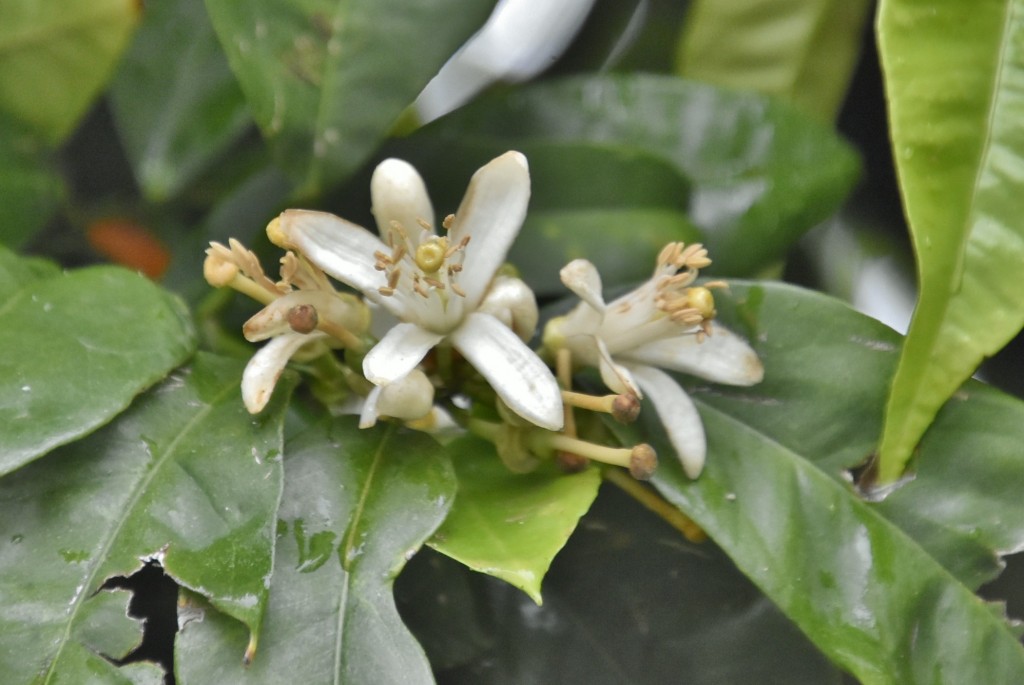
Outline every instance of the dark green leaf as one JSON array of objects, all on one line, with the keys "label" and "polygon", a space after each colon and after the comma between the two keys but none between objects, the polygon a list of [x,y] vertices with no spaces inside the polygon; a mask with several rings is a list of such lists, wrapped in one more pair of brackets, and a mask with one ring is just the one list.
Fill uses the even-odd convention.
[{"label": "dark green leaf", "polygon": [[60,142],[71,130],[103,85],[129,39],[143,7],[135,0],[9,0],[6,4],[0,27],[0,110],[14,116],[29,126],[39,135],[53,143]]},{"label": "dark green leaf", "polygon": [[837,3],[830,0],[743,0],[724,3],[705,0],[697,0],[691,8],[680,45],[678,72],[685,77],[726,87],[761,92],[788,100],[804,111],[824,121],[833,121],[842,104],[861,48],[863,26],[873,5],[866,0],[849,0]]},{"label": "dark green leaf", "polygon": [[[175,298],[138,274],[120,268],[95,267],[19,284],[0,307],[0,377],[6,380],[0,388],[0,425],[4,426],[0,444],[0,474],[7,473],[54,448],[98,428],[127,407],[134,396],[157,381],[188,357],[194,347],[193,332],[186,313]],[[0,276],[0,281],[13,279],[9,276]]]},{"label": "dark green leaf", "polygon": [[596,495],[601,479],[598,469],[590,469],[569,476],[550,467],[527,474],[511,473],[499,458],[492,444],[476,437],[465,437],[447,446],[453,457],[458,479],[458,496],[450,514],[430,542],[432,547],[475,570],[503,579],[526,593],[537,605],[541,603],[541,583],[552,560],[575,529],[579,519],[589,508]]},{"label": "dark green leaf", "polygon": [[246,669],[238,659],[247,639],[242,625],[197,602],[181,610],[184,626],[177,640],[176,673],[181,685],[248,683],[430,683],[430,669],[423,652],[399,619],[390,589],[396,575],[445,517],[456,488],[451,466],[438,445],[424,435],[383,428],[359,431],[353,417],[305,425],[286,445],[286,483],[281,505],[273,582],[264,630],[254,662]]},{"label": "dark green leaf", "polygon": [[[459,150],[464,143],[494,154],[544,141],[630,148],[667,160],[691,185],[688,205],[691,219],[703,233],[718,273],[737,275],[752,273],[781,257],[799,235],[835,211],[857,177],[857,157],[829,129],[784,104],[756,94],[731,92],[670,77],[631,75],[575,78],[548,82],[486,97],[424,129],[420,136],[440,148]],[[576,168],[572,175],[587,180],[587,168]]]},{"label": "dark green leaf", "polygon": [[[696,481],[687,480],[673,460],[664,459],[654,480],[665,496],[698,522],[744,571],[826,654],[866,682],[1016,682],[1024,673],[1024,654],[1007,624],[937,562],[944,561],[970,584],[992,571],[992,557],[978,551],[978,540],[1021,536],[1020,523],[1013,519],[1014,534],[995,533],[994,506],[973,498],[969,488],[920,544],[883,517],[886,509],[864,502],[839,474],[868,455],[880,429],[880,403],[897,351],[898,335],[831,299],[783,285],[731,283],[732,297],[719,297],[722,319],[734,330],[749,335],[765,365],[765,382],[749,389],[690,384],[691,393],[700,406],[708,434],[709,454],[705,473]],[[964,436],[962,444],[935,441],[934,448],[947,453],[942,461],[971,469],[968,454],[991,441],[977,442],[986,425],[961,418],[954,429]],[[1005,451],[986,468],[1006,474],[1019,472],[1018,457],[1008,441],[997,446]],[[957,522],[980,529],[974,540],[958,534]],[[1001,422],[1022,423],[1021,403],[1012,402],[1017,421],[1004,414]],[[914,523],[914,503],[904,503],[902,519]],[[943,487],[926,494],[924,484],[919,497],[943,498]],[[986,476],[968,477],[982,484]],[[895,508],[899,493],[889,496]],[[959,557],[966,548],[970,562]]]},{"label": "dark green leaf", "polygon": [[276,150],[281,163],[299,179],[304,194],[312,194],[339,181],[361,165],[414,98],[452,53],[482,24],[493,2],[444,0],[427,3],[410,0],[353,0],[347,3],[328,0],[264,0],[242,3],[225,0],[206,0],[210,16],[259,126]]},{"label": "dark green leaf", "polygon": [[145,195],[154,202],[168,199],[200,172],[252,123],[243,96],[222,52],[201,0],[182,0],[178,2],[158,2],[148,5],[144,20],[110,88],[110,103],[138,181]]},{"label": "dark green leaf", "polygon": [[109,609],[110,593],[94,594],[109,577],[130,575],[147,559],[156,559],[177,582],[209,597],[215,605],[244,622],[256,635],[264,613],[273,549],[273,535],[281,489],[281,402],[254,419],[243,408],[239,392],[241,369],[237,362],[199,355],[194,366],[171,377],[111,425],[0,480],[0,610],[0,634],[4,634],[4,649],[0,651],[0,670],[10,682],[24,682],[40,672],[44,681],[87,682],[92,664],[104,662],[96,653],[113,648],[123,653],[127,641]]},{"label": "dark green leaf", "polygon": [[[838,685],[841,675],[711,542],[695,546],[613,487],[603,491],[549,571],[544,585],[545,606],[537,607],[525,596],[500,581],[467,574],[445,558],[415,559],[399,580],[398,589],[407,599],[402,611],[426,647],[442,682],[496,685],[527,683],[586,683],[590,685],[659,685],[667,683],[790,685],[797,684]],[[463,583],[462,591],[452,589],[458,579]],[[452,641],[461,646],[459,652],[451,649]]]},{"label": "dark green leaf", "polygon": [[1021,174],[1024,167],[1024,132],[1020,125],[1024,104],[1019,95],[1024,85],[1024,1],[1004,0],[968,4],[947,0],[885,0],[879,6],[879,46],[884,72],[894,151],[905,208],[916,250],[921,294],[891,391],[881,447],[880,476],[885,482],[898,478],[936,412],[986,356],[992,355],[1017,334],[1024,322],[1024,290],[1020,286],[1020,266],[1024,258],[1024,225],[1020,220]]}]

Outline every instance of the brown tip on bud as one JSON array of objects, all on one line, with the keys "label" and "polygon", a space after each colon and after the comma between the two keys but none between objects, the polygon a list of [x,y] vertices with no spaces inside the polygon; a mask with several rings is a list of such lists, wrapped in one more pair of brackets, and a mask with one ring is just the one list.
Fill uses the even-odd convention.
[{"label": "brown tip on bud", "polygon": [[238,266],[230,261],[225,260],[222,256],[211,250],[208,254],[204,262],[203,271],[204,277],[211,286],[216,287],[225,287],[231,284],[235,277],[239,272]]},{"label": "brown tip on bud", "polygon": [[649,480],[653,475],[657,467],[658,463],[656,452],[649,444],[641,443],[633,448],[630,457],[629,472],[637,480]]},{"label": "brown tip on bud", "polygon": [[614,419],[620,423],[627,424],[634,422],[638,418],[641,407],[639,399],[632,393],[618,394],[613,401],[612,406],[611,413]]},{"label": "brown tip on bud", "polygon": [[561,470],[566,473],[576,473],[582,471],[587,467],[589,460],[579,455],[570,452],[562,451],[556,451],[555,458],[556,463]]},{"label": "brown tip on bud", "polygon": [[287,321],[292,330],[298,333],[306,334],[310,333],[316,329],[318,325],[318,314],[316,310],[312,305],[306,304],[301,304],[295,306],[288,310],[287,317]]}]

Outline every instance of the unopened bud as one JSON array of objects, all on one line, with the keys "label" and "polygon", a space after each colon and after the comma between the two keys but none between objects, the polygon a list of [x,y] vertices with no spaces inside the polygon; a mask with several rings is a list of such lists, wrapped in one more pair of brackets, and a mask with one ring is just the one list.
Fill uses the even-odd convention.
[{"label": "unopened bud", "polygon": [[624,393],[616,396],[613,401],[611,413],[614,419],[620,423],[627,424],[634,422],[639,416],[641,406],[638,398],[632,393]]},{"label": "unopened bud", "polygon": [[308,304],[301,304],[295,306],[288,310],[287,315],[287,320],[288,324],[292,330],[298,333],[307,334],[312,332],[317,328],[319,321],[318,314],[316,308]]},{"label": "unopened bud", "polygon": [[629,470],[631,475],[637,480],[649,480],[653,475],[657,467],[658,463],[656,452],[649,444],[642,443],[633,447],[630,457]]},{"label": "unopened bud", "polygon": [[203,271],[204,277],[211,286],[216,287],[225,287],[231,284],[234,279],[239,272],[238,266],[211,251],[208,253],[204,262]]}]

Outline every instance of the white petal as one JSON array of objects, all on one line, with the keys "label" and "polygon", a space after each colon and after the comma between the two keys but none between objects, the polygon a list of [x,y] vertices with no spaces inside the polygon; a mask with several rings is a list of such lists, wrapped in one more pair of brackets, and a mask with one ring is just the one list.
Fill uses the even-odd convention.
[{"label": "white petal", "polygon": [[380,235],[388,243],[387,237],[392,230],[391,222],[397,222],[405,231],[411,243],[410,247],[414,250],[420,243],[420,236],[423,231],[419,221],[424,221],[432,226],[434,221],[434,212],[423,180],[413,166],[404,161],[392,158],[380,163],[376,168],[371,179],[371,189],[372,211],[375,217]]},{"label": "white petal", "polygon": [[545,69],[559,57],[569,44],[593,5],[594,0],[559,0],[537,3],[520,0],[504,0],[498,3],[484,27],[450,60],[427,86],[417,100],[416,105],[422,121],[426,123],[462,105],[478,92],[494,81],[504,78],[517,81],[526,80]]},{"label": "white petal", "polygon": [[703,468],[706,457],[706,438],[699,413],[692,401],[675,380],[665,373],[655,368],[642,365],[632,365],[631,370],[652,403],[680,460],[686,474],[691,478],[698,478]]},{"label": "white petal", "polygon": [[492,282],[491,287],[477,311],[492,315],[514,331],[524,342],[528,342],[534,334],[539,318],[537,303],[533,291],[521,279],[505,276],[497,276]]},{"label": "white petal", "polygon": [[642,363],[691,374],[714,382],[732,385],[747,386],[761,382],[764,372],[762,363],[752,348],[740,337],[721,326],[713,323],[711,335],[698,344],[696,335],[684,335],[653,342],[623,353],[621,357],[635,360]]},{"label": "white petal", "polygon": [[617,393],[631,393],[639,399],[643,397],[642,391],[630,372],[627,368],[614,362],[604,341],[595,337],[595,340],[599,358],[598,366],[602,380],[606,386]]},{"label": "white petal", "polygon": [[293,307],[301,305],[312,305],[321,321],[329,321],[350,331],[364,331],[367,325],[365,308],[332,292],[315,290],[298,290],[277,298],[243,324],[243,334],[251,343],[292,331],[288,322],[288,313]]},{"label": "white petal", "polygon": [[253,414],[260,412],[268,403],[277,382],[287,363],[297,350],[307,343],[328,337],[324,333],[318,332],[303,334],[293,332],[276,337],[256,352],[247,365],[244,371],[241,384],[243,401],[248,411]]},{"label": "white petal", "polygon": [[463,269],[458,275],[457,283],[466,292],[465,307],[467,311],[475,310],[485,293],[495,272],[503,262],[525,218],[530,195],[530,178],[526,159],[521,153],[510,151],[493,160],[476,172],[472,178],[449,232],[449,241],[456,245],[467,235],[472,238],[465,250]]},{"label": "white petal", "polygon": [[385,299],[380,296],[377,289],[386,284],[385,276],[374,268],[375,261],[374,253],[378,251],[390,253],[390,249],[378,238],[364,228],[328,213],[304,210],[287,210],[280,215],[278,224],[285,246],[300,252],[329,275],[361,291],[369,298],[378,302]]},{"label": "white petal", "polygon": [[561,281],[582,300],[595,310],[602,313],[606,310],[602,294],[602,284],[599,272],[592,263],[584,259],[575,259],[560,270]]},{"label": "white petal", "polygon": [[451,336],[452,344],[488,381],[504,402],[517,414],[537,425],[550,430],[560,430],[563,425],[563,411],[560,389],[552,373],[536,354],[521,341],[513,332],[492,316],[474,311]]},{"label": "white petal", "polygon": [[376,424],[379,413],[377,409],[378,402],[381,392],[385,386],[374,386],[366,397],[361,409],[358,427],[364,429],[372,427]]},{"label": "white petal", "polygon": [[363,360],[363,371],[366,378],[376,385],[384,385],[403,377],[415,368],[428,352],[443,339],[443,335],[431,332],[410,323],[399,323],[394,327],[372,348]]}]

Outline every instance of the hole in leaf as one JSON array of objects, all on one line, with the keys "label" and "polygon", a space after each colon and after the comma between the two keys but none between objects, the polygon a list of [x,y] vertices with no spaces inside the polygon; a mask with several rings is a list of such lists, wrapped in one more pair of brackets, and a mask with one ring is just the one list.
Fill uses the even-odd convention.
[{"label": "hole in leaf", "polygon": [[103,585],[104,589],[127,589],[133,593],[129,605],[129,616],[143,621],[143,637],[139,645],[123,659],[114,661],[118,666],[143,661],[153,662],[163,667],[165,674],[164,685],[174,685],[173,658],[174,639],[178,628],[177,619],[177,608],[178,586],[163,570],[157,561],[148,561],[140,570],[128,577],[119,576],[110,579]]}]

